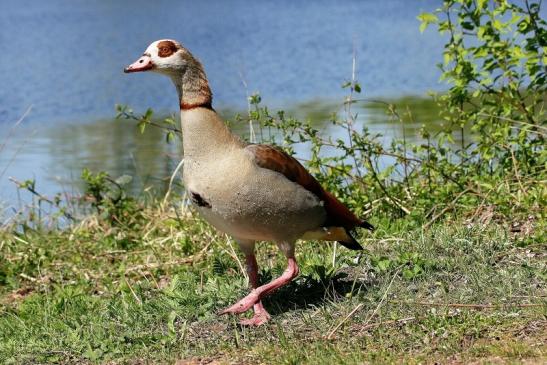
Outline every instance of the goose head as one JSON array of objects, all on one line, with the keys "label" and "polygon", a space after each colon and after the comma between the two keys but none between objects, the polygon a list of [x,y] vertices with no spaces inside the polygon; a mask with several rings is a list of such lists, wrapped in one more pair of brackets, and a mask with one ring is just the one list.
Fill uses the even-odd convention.
[{"label": "goose head", "polygon": [[171,78],[177,90],[181,109],[190,109],[199,106],[207,106],[211,109],[212,101],[212,94],[202,64],[192,54],[177,41],[169,39],[162,39],[151,43],[139,59],[125,68],[123,72],[128,73],[151,71],[165,75]]},{"label": "goose head", "polygon": [[181,44],[176,41],[168,39],[161,40],[157,40],[149,45],[141,57],[124,69],[125,73],[152,71],[165,74],[172,76],[175,74],[182,74],[193,59],[193,57]]}]

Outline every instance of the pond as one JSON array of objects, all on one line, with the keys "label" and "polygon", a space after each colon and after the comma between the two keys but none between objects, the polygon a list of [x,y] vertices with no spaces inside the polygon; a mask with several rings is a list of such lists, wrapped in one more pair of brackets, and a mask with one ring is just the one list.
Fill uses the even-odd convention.
[{"label": "pond", "polygon": [[[326,126],[332,112],[339,112],[346,92],[341,85],[351,77],[353,56],[355,52],[357,78],[363,87],[362,99],[387,98],[413,111],[415,122],[406,125],[408,137],[414,136],[416,128],[424,124],[438,129],[435,105],[430,100],[405,96],[425,96],[428,90],[443,90],[436,65],[440,58],[444,40],[431,29],[420,35],[416,16],[421,11],[430,11],[439,5],[436,0],[353,1],[340,2],[330,1],[300,2],[284,0],[274,2],[220,1],[160,1],[124,0],[112,2],[75,0],[38,2],[19,0],[3,0],[1,19],[0,45],[6,55],[0,59],[0,200],[7,207],[18,205],[16,189],[9,177],[19,180],[35,179],[39,192],[48,195],[61,191],[75,191],[82,168],[108,171],[114,176],[129,174],[135,176],[134,188],[165,183],[165,177],[170,175],[180,155],[180,148],[175,143],[167,147],[161,133],[152,130],[141,136],[132,123],[113,120],[115,103],[128,104],[138,111],[151,107],[163,115],[177,112],[176,92],[168,79],[151,74],[125,75],[121,69],[139,56],[151,41],[162,38],[174,38],[186,45],[204,63],[215,97],[215,106],[228,119],[233,119],[234,111],[246,111],[248,94],[259,91],[266,105],[312,121],[317,127]],[[391,123],[384,109],[373,103],[362,102],[355,106],[361,124],[365,124],[373,131],[385,134],[386,141],[402,132],[400,123]],[[24,115],[24,119],[16,126],[16,121]]]}]

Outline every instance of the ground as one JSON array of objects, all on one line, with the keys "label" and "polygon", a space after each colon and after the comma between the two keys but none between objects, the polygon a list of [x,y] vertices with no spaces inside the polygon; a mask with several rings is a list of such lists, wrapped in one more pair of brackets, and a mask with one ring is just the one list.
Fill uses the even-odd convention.
[{"label": "ground", "polygon": [[[107,226],[91,218],[70,229],[7,231],[0,234],[0,363],[142,364],[147,363],[208,364],[334,364],[387,363],[497,364],[514,363],[534,364],[547,362],[547,328],[546,255],[543,233],[511,229],[510,225],[490,222],[443,221],[424,229],[403,223],[381,224],[374,234],[363,232],[360,240],[366,248],[363,252],[345,250],[330,243],[300,243],[296,251],[302,274],[296,280],[264,301],[272,316],[271,322],[258,328],[241,327],[235,316],[218,316],[217,312],[248,292],[241,257],[231,239],[217,233],[189,212],[171,213],[148,214],[141,225],[129,227]],[[283,272],[285,262],[272,244],[262,243],[258,252],[263,282]]]}]

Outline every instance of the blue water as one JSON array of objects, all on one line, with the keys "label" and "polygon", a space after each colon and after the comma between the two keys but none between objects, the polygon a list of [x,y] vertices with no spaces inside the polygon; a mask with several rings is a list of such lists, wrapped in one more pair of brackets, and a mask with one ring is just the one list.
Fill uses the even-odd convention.
[{"label": "blue water", "polygon": [[343,96],[340,85],[351,76],[352,54],[354,43],[356,48],[358,77],[368,95],[383,95],[421,94],[430,89],[440,89],[436,67],[443,42],[434,31],[419,34],[416,16],[421,10],[433,10],[439,3],[431,0],[351,1],[190,1],[168,0],[161,1],[125,0],[112,1],[66,0],[31,1],[27,0],[2,0],[0,44],[3,55],[0,59],[0,124],[14,122],[30,104],[34,107],[26,122],[88,121],[112,115],[114,103],[123,103],[142,108],[149,106],[159,110],[176,110],[178,104],[169,80],[153,75],[123,75],[122,68],[139,56],[150,42],[162,38],[178,39],[203,61],[213,89],[216,106],[246,106],[246,91],[241,77],[247,82],[249,92],[260,91],[264,100],[277,105],[316,98],[330,98]]},{"label": "blue water", "polygon": [[[429,90],[443,90],[435,64],[441,59],[443,40],[431,29],[420,35],[416,16],[421,11],[431,11],[439,5],[438,1],[429,0],[353,1],[237,1],[51,0],[46,1],[2,0],[0,15],[0,86],[0,201],[14,202],[15,189],[8,176],[22,180],[35,177],[43,193],[51,194],[79,175],[83,166],[103,167],[117,174],[138,170],[135,155],[159,153],[145,143],[156,145],[135,136],[130,125],[110,134],[105,120],[113,118],[115,103],[129,104],[139,111],[150,107],[168,113],[177,111],[176,92],[168,79],[154,74],[122,74],[123,67],[135,60],[152,41],[162,38],[178,39],[203,62],[214,93],[214,103],[217,108],[246,109],[247,95],[259,90],[266,105],[285,109],[310,100],[341,100],[346,92],[339,86],[351,77],[353,49],[357,57],[357,76],[367,97],[395,97],[405,95],[423,95]],[[151,166],[164,163],[148,156],[141,163],[146,174],[158,173]],[[11,133],[10,128],[29,106],[33,107],[25,120]],[[173,166],[166,164],[162,172],[167,172]]]}]

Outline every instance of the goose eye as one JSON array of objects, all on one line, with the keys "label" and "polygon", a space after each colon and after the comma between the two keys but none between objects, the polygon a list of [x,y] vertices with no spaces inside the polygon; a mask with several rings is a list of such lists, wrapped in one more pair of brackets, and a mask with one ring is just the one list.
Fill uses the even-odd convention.
[{"label": "goose eye", "polygon": [[161,57],[168,57],[175,53],[177,51],[177,47],[176,46],[173,42],[169,41],[161,41],[157,46],[158,52],[158,56]]}]

